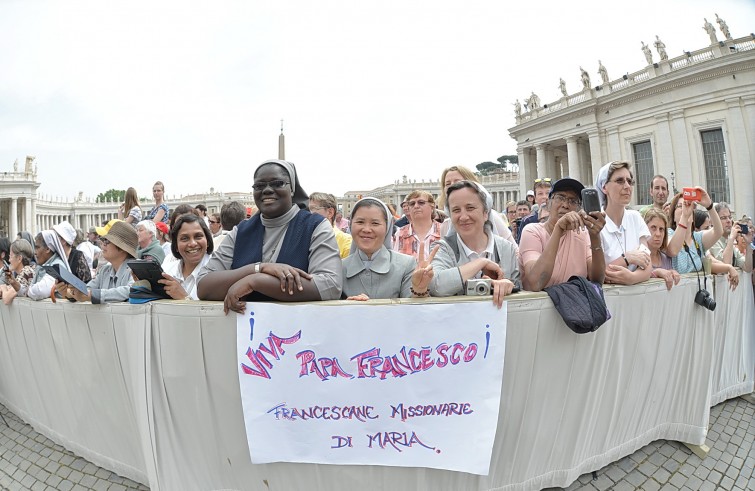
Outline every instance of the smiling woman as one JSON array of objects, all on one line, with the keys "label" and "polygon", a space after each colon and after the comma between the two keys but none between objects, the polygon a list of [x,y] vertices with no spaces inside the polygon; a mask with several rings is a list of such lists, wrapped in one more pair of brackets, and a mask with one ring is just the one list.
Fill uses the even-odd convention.
[{"label": "smiling woman", "polygon": [[192,213],[187,213],[178,217],[175,222],[170,234],[171,240],[171,249],[173,256],[179,260],[168,264],[163,275],[164,279],[158,281],[165,286],[166,293],[173,299],[188,299],[197,300],[197,279],[201,269],[210,259],[214,244],[212,238],[212,234],[202,218]]},{"label": "smiling woman", "polygon": [[247,300],[305,301],[339,299],[342,286],[342,266],[332,226],[321,216],[310,213],[307,208],[308,196],[299,183],[294,165],[284,160],[269,160],[260,165],[254,173],[253,195],[260,212],[229,233],[206,266],[201,270],[198,285],[198,297],[204,300],[224,300],[226,310],[242,312]]},{"label": "smiling woman", "polygon": [[430,264],[435,252],[426,258],[421,248],[419,253],[420,259],[419,263],[411,256],[390,250],[393,218],[385,204],[378,199],[369,197],[359,200],[353,207],[351,218],[352,242],[350,255],[343,260],[344,277],[344,293],[348,300],[365,300],[383,298],[425,297],[429,295],[427,291],[428,285],[434,273]]},{"label": "smiling woman", "polygon": [[437,273],[430,283],[429,290],[433,296],[450,296],[463,294],[467,280],[473,279],[490,278],[494,303],[500,308],[505,296],[521,286],[516,245],[494,234],[488,218],[489,210],[485,194],[476,183],[469,181],[461,181],[449,186],[446,196],[455,231],[446,236],[439,242],[440,247],[431,265]]}]

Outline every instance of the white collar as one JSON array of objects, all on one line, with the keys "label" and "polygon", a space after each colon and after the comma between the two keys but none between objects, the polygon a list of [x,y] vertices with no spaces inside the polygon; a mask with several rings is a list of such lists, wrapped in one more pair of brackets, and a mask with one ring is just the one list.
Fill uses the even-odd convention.
[{"label": "white collar", "polygon": [[[209,261],[211,257],[210,255],[206,253],[198,265],[194,269],[190,274],[189,277],[193,277],[196,279],[197,276],[202,267],[206,265]],[[183,260],[179,260],[175,278],[180,281],[184,281],[188,278],[183,278]]]},{"label": "white collar", "polygon": [[623,222],[627,215],[626,209],[622,218],[622,222],[618,225],[614,223],[610,217],[606,214],[606,222],[604,228],[607,232],[612,233],[623,233],[625,228],[623,225]]},{"label": "white collar", "polygon": [[[467,247],[459,235],[457,233],[457,240],[459,245],[465,256],[465,257],[470,258],[474,253],[478,257],[483,257],[482,254],[478,254],[474,251]],[[493,235],[490,233],[488,233],[488,242],[486,248],[482,253],[487,253],[487,257],[490,258],[494,257],[494,244]]]}]

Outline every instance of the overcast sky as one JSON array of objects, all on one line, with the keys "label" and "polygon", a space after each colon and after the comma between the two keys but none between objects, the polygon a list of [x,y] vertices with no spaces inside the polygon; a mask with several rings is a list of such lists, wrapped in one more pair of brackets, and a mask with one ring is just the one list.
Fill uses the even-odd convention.
[{"label": "overcast sky", "polygon": [[14,160],[36,155],[42,194],[73,197],[79,190],[90,196],[111,188],[135,187],[141,196],[150,196],[153,181],[163,180],[168,195],[217,191],[249,191],[255,166],[269,158],[276,158],[280,119],[285,119],[286,157],[298,166],[302,186],[308,191],[327,191],[338,195],[388,184],[405,174],[411,179],[438,179],[443,168],[455,164],[471,166],[517,151],[507,129],[514,125],[513,102],[535,91],[544,104],[559,99],[558,80],[563,76],[570,94],[580,90],[579,65],[588,70],[596,86],[598,59],[602,60],[612,79],[645,67],[640,41],[650,44],[657,33],[666,44],[670,58],[709,45],[702,18],[715,22],[715,12],[726,20],[735,39],[755,31],[755,2],[748,0],[686,1],[578,2],[432,1],[289,1],[146,2],[0,0],[0,32],[4,38],[0,58],[0,171],[10,171]]}]

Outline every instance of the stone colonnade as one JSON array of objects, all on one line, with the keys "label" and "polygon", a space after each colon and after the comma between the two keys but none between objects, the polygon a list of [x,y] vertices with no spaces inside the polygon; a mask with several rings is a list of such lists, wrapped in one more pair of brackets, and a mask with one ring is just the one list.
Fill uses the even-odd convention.
[{"label": "stone colonnade", "polygon": [[602,146],[599,133],[595,130],[563,137],[550,141],[531,144],[521,144],[517,149],[520,164],[521,186],[521,192],[525,193],[532,188],[536,179],[549,178],[554,181],[567,176],[580,181],[586,186],[592,186],[594,178],[600,168],[604,164],[601,150]]},{"label": "stone colonnade", "polygon": [[36,213],[36,200],[25,197],[12,197],[0,199],[0,228],[2,235],[6,235],[13,241],[19,232],[31,229],[30,225],[33,224]]}]

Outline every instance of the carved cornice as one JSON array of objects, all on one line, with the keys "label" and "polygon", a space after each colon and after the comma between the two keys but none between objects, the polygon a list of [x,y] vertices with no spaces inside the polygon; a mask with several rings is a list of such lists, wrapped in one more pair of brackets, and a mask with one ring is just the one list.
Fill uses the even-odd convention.
[{"label": "carved cornice", "polygon": [[[715,66],[701,72],[691,73],[687,70],[675,72],[666,75],[641,82],[629,89],[625,89],[596,99],[587,100],[569,108],[530,120],[511,129],[509,134],[526,134],[529,130],[545,125],[555,125],[590,115],[595,115],[656,95],[668,92],[709,80],[742,72],[750,72],[755,71],[755,59],[745,61],[734,61],[728,64]],[[689,67],[690,71],[695,68],[703,69],[708,68],[700,64]],[[728,61],[728,57],[715,60]],[[601,103],[602,98],[611,99]],[[748,98],[750,93],[741,95]]]}]

